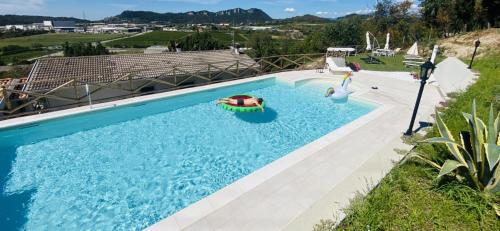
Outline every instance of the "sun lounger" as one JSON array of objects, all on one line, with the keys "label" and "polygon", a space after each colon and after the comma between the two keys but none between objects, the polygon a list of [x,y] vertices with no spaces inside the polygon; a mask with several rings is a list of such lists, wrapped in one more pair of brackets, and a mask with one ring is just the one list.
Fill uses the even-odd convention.
[{"label": "sun lounger", "polygon": [[328,57],[326,60],[327,70],[328,68],[330,72],[336,74],[344,74],[344,73],[352,71],[352,69],[346,66],[346,63],[344,58],[336,57]]},{"label": "sun lounger", "polygon": [[404,58],[406,60],[426,60],[422,57],[413,55],[405,55]]}]

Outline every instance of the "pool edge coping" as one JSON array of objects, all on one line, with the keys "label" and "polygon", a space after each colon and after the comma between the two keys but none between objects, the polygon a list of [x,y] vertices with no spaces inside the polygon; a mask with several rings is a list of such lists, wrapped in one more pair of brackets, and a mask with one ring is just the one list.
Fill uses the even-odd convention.
[{"label": "pool edge coping", "polygon": [[[294,150],[239,179],[194,203],[193,203],[169,216],[161,219],[155,223],[145,228],[147,230],[178,230],[186,228],[207,216],[213,212],[225,206],[246,193],[287,169],[307,158],[324,148],[380,116],[385,112],[391,110],[394,106],[375,101],[362,96],[367,91],[356,91],[351,95],[352,99],[368,105],[376,107],[371,111],[317,139]],[[115,101],[96,104],[92,105],[92,107],[84,106],[52,112],[0,121],[0,130],[9,129],[28,124],[33,124],[45,121],[83,114],[96,112],[148,102],[170,98],[187,94],[232,86],[247,83],[279,77],[279,73],[260,76],[195,87],[130,98]],[[319,79],[316,77],[311,77],[311,79]]]},{"label": "pool edge coping", "polygon": [[217,210],[222,208],[234,200],[248,192],[287,169],[313,155],[324,148],[336,142],[353,131],[378,118],[396,106],[385,104],[360,96],[364,91],[358,93],[352,95],[354,100],[371,105],[376,105],[377,107],[368,113],[303,146],[279,158],[222,188],[198,201],[193,203],[169,216],[162,219],[143,229],[148,231],[157,230],[181,230],[187,228]]},{"label": "pool edge coping", "polygon": [[83,106],[45,113],[38,114],[15,118],[0,121],[0,130],[9,129],[30,124],[35,124],[41,122],[89,113],[92,113],[107,110],[119,107],[123,107],[159,100],[180,96],[188,94],[221,88],[268,79],[275,78],[274,74],[267,75],[227,81],[225,82],[209,84],[202,86],[188,88],[170,91],[154,94],[140,96],[107,102]]}]

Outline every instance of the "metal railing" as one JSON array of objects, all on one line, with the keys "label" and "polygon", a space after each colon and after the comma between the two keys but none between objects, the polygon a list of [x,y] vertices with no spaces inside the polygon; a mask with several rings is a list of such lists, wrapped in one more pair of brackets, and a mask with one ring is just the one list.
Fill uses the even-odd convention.
[{"label": "metal railing", "polygon": [[[154,77],[142,78],[137,74],[140,70],[135,73],[127,73],[109,82],[103,83],[84,81],[88,75],[65,80],[32,80],[25,83],[17,83],[3,87],[1,91],[2,95],[11,97],[4,97],[4,109],[0,111],[0,120],[29,115],[43,113],[87,105],[87,94],[77,88],[87,85],[91,87],[90,95],[111,89],[120,90],[124,94],[92,100],[94,104],[112,101],[121,99],[191,87],[274,73],[293,70],[302,70],[323,68],[325,62],[323,53],[313,54],[280,55],[258,58],[252,60],[244,59],[217,62],[189,64],[156,69],[162,73]],[[65,104],[58,106],[47,105],[39,107],[49,100],[56,100]],[[165,88],[143,92],[142,90],[152,85],[160,85]],[[71,96],[55,95],[63,89],[73,91]],[[43,90],[31,90],[34,86],[54,86]],[[140,81],[142,83],[134,87],[136,81]],[[202,80],[197,84],[195,80]],[[143,71],[153,71],[148,69]]]}]

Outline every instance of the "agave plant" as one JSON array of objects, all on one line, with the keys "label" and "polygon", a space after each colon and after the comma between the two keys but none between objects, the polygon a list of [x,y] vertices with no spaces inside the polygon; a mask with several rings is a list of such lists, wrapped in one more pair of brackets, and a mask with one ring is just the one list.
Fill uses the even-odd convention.
[{"label": "agave plant", "polygon": [[[455,140],[444,122],[438,112],[436,112],[436,124],[441,136],[424,140],[423,142],[432,143],[440,143],[445,145],[453,157],[453,159],[448,159],[441,165],[419,154],[414,154],[410,157],[415,157],[431,165],[439,170],[438,178],[450,174],[461,180],[465,178],[472,182],[473,186],[479,190],[488,192],[495,193],[500,191],[500,169],[499,165],[500,155],[500,112],[494,119],[494,113],[493,106],[490,106],[488,125],[486,125],[476,114],[476,104],[474,99],[472,106],[472,114],[462,113],[469,126],[469,131],[464,131],[460,132],[460,143]],[[495,205],[495,210],[499,211]]]}]

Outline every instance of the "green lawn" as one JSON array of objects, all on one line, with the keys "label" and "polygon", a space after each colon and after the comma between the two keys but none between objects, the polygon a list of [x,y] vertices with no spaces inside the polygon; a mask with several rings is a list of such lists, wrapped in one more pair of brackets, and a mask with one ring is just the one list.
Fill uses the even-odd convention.
[{"label": "green lawn", "polygon": [[[154,45],[169,45],[170,41],[177,41],[195,32],[166,31],[155,31],[146,34],[134,37],[122,39],[115,41],[110,42],[106,44],[106,46],[113,47],[146,47]],[[232,36],[230,33],[220,32],[211,32],[213,37],[228,45],[232,42]],[[246,41],[246,38],[237,33],[235,36],[235,42],[242,42]]]},{"label": "green lawn", "polygon": [[368,54],[359,54],[356,56],[351,56],[347,57],[347,62],[353,62],[361,64],[361,70],[384,71],[409,71],[407,72],[418,70],[417,68],[408,68],[403,65],[404,55],[397,55],[394,57],[382,57],[376,56],[375,58],[382,62],[379,64],[371,64],[367,63],[368,58],[369,60]]},{"label": "green lawn", "polygon": [[91,34],[69,33],[59,33],[61,34],[53,33],[49,33],[51,34],[46,34],[30,36],[20,37],[5,39],[0,39],[0,47],[4,47],[10,45],[16,45],[26,47],[30,47],[34,44],[40,44],[44,46],[61,45],[67,41],[71,43],[86,42],[92,42],[103,41],[122,37],[125,35],[115,34]]},{"label": "green lawn", "polygon": [[106,46],[113,47],[119,47],[123,45],[130,47],[145,47],[153,45],[168,45],[171,40],[177,40],[181,38],[190,34],[189,32],[167,31],[156,31],[148,33],[142,35],[123,39],[106,43]]},{"label": "green lawn", "polygon": [[15,64],[21,61],[30,59],[50,54],[55,52],[57,51],[38,50],[34,50],[32,51],[28,51],[10,55],[0,55],[0,61],[1,59],[4,63],[8,64],[12,63]]},{"label": "green lawn", "polygon": [[[370,54],[363,53],[355,56],[351,56],[347,57],[347,62],[353,62],[361,64],[361,69],[365,70],[380,71],[403,71],[408,72],[417,71],[420,69],[417,67],[407,67],[403,64],[404,58],[404,54],[400,54],[393,57],[375,56],[375,58],[382,62],[378,64],[371,64],[367,62]],[[436,59],[436,63],[440,62],[445,58],[439,55]]]},{"label": "green lawn", "polygon": [[[459,183],[449,176],[440,180],[436,179],[437,171],[426,165],[410,161],[394,168],[384,179],[380,184],[365,197],[359,197],[352,202],[350,208],[346,210],[346,217],[341,223],[337,230],[500,230],[500,221],[488,202],[500,200],[500,195],[493,196],[478,192],[465,185]],[[479,118],[486,119],[489,106],[492,102],[496,111],[500,110],[500,55],[494,55],[477,60],[474,66],[481,74],[480,79],[465,92],[457,94],[454,101],[443,112],[443,118],[455,136],[458,131],[466,129],[466,124],[461,112],[469,112],[472,100],[476,99]],[[444,160],[448,154],[442,146],[421,143],[417,145],[416,151],[432,157],[436,160]],[[315,226],[315,230],[334,230],[332,220],[322,222]],[[432,130],[428,136],[436,135],[436,131]]]}]

